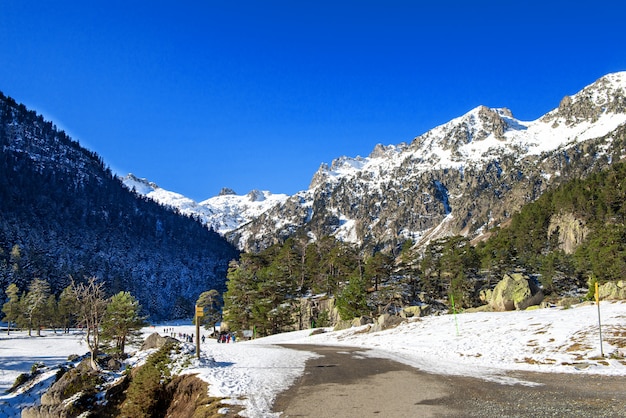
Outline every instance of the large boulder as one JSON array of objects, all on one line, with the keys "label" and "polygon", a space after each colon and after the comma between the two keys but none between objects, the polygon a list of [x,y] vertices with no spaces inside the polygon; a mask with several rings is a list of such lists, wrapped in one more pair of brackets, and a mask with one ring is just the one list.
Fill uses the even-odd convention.
[{"label": "large boulder", "polygon": [[492,293],[489,302],[494,311],[500,311],[523,310],[530,306],[540,304],[544,296],[540,288],[528,277],[520,273],[514,273],[512,274],[505,274],[504,278],[497,284]]},{"label": "large boulder", "polygon": [[102,384],[103,380],[100,374],[91,368],[89,357],[78,364],[77,367],[67,370],[41,397],[40,405],[24,408],[21,412],[21,417],[26,418],[57,418],[74,417],[88,411],[95,400],[98,385]]},{"label": "large boulder", "polygon": [[359,327],[368,324],[372,324],[373,322],[372,318],[371,318],[367,316],[362,316],[360,317],[354,318],[351,322],[351,327]]},{"label": "large boulder", "polygon": [[141,351],[156,348],[160,348],[165,345],[168,341],[175,342],[179,341],[174,338],[167,336],[163,337],[156,332],[146,338],[144,342],[141,347]]},{"label": "large boulder", "polygon": [[607,300],[622,300],[626,299],[626,281],[622,280],[617,281],[610,281],[600,285],[598,291],[600,299]]},{"label": "large boulder", "polygon": [[400,316],[403,318],[421,317],[429,315],[432,311],[431,309],[431,305],[427,304],[420,305],[404,307],[400,313]]},{"label": "large boulder", "polygon": [[379,316],[372,326],[369,331],[372,332],[377,332],[396,327],[400,324],[407,321],[406,319],[399,316],[392,315],[388,314],[384,314]]}]

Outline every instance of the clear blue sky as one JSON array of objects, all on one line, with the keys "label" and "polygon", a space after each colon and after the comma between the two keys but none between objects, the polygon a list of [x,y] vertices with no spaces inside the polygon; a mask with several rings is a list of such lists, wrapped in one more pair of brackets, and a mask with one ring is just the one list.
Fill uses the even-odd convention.
[{"label": "clear blue sky", "polygon": [[255,188],[290,194],[305,189],[320,164],[341,156],[368,155],[377,143],[394,144],[406,141],[481,104],[493,107],[509,107],[517,118],[530,121],[557,106],[562,96],[574,93],[606,73],[626,70],[626,2],[504,1],[272,1],[56,1],[0,0],[0,90],[52,120],[87,148],[97,152],[118,174],[132,173],[200,201],[217,194],[222,187],[231,187],[241,195]]}]

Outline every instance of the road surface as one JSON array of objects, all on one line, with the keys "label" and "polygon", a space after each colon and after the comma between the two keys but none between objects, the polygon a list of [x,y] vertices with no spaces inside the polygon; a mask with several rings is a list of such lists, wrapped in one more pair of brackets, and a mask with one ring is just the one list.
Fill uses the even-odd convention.
[{"label": "road surface", "polygon": [[376,417],[592,417],[626,417],[626,377],[612,377],[582,374],[552,374],[512,372],[508,376],[540,384],[539,386],[503,385],[475,378],[429,374],[391,360],[363,356],[363,348],[353,348],[297,345],[287,345],[283,347],[315,352],[321,356],[307,361],[304,375],[288,390],[279,395],[274,405],[274,412],[282,412],[281,418],[296,417],[324,418],[329,417],[359,418]]}]

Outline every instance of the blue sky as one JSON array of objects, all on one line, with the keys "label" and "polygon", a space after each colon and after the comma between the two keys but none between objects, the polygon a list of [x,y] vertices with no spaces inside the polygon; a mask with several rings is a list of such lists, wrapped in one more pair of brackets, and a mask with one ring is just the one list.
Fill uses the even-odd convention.
[{"label": "blue sky", "polygon": [[367,156],[377,143],[394,144],[406,141],[477,106],[508,107],[518,119],[533,120],[557,106],[562,96],[574,93],[607,73],[626,70],[626,32],[623,25],[626,7],[623,1],[595,2],[582,6],[580,2],[434,1],[175,1],[109,1],[105,2],[0,0],[0,90],[52,120],[83,145],[96,152],[119,174],[132,173],[199,201],[217,194],[222,187],[230,187],[242,195],[255,188],[291,194],[306,188],[319,165],[340,156]]}]

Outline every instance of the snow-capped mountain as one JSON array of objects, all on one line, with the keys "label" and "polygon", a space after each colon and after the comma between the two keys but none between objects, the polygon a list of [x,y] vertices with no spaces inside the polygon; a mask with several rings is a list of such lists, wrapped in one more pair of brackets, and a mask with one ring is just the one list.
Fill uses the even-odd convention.
[{"label": "snow-capped mountain", "polygon": [[543,191],[571,178],[580,177],[622,158],[625,152],[626,95],[626,71],[605,76],[573,96],[566,96],[558,107],[535,121],[516,120],[508,109],[494,109],[480,106],[415,138],[411,143],[388,146],[377,145],[368,157],[340,157],[329,166],[324,163],[315,174],[308,189],[296,194],[231,234],[230,239],[244,249],[257,250],[296,234],[314,239],[328,234],[364,246],[394,246],[409,238],[417,242],[426,242],[431,238],[448,234],[478,235],[486,227],[499,224],[524,204],[536,199]]},{"label": "snow-capped mountain", "polygon": [[245,195],[237,195],[230,189],[222,189],[219,195],[206,200],[199,203],[180,194],[163,189],[154,183],[147,180],[138,178],[132,174],[128,174],[122,180],[126,187],[163,205],[177,209],[180,213],[197,218],[210,228],[223,235],[236,229],[256,218],[269,209],[284,202],[289,197],[284,194],[273,194],[268,191],[254,190]]},{"label": "snow-capped mountain", "polygon": [[607,75],[572,96],[565,96],[557,107],[535,121],[522,121],[515,118],[509,109],[480,106],[405,143],[385,146],[378,144],[368,157],[339,157],[329,164],[322,164],[313,177],[308,189],[291,196],[255,191],[241,197],[228,190],[199,204],[177,193],[165,191],[154,184],[130,175],[123,180],[125,184],[139,193],[201,220],[244,250],[256,251],[294,236],[312,240],[328,235],[366,247],[393,247],[408,239],[423,244],[434,238],[454,234],[476,237],[488,227],[500,224],[525,204],[534,200],[548,189],[570,179],[584,176],[626,156],[626,71]]}]

